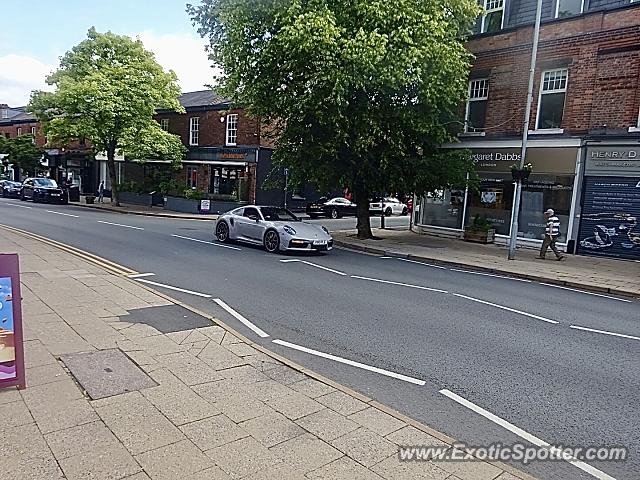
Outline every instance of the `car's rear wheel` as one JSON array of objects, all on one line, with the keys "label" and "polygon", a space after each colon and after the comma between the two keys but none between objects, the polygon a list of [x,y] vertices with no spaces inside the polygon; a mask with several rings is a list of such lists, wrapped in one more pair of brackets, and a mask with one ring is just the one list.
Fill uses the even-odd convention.
[{"label": "car's rear wheel", "polygon": [[270,253],[276,253],[279,249],[280,239],[278,233],[274,230],[270,230],[266,232],[264,239],[264,246],[266,250]]},{"label": "car's rear wheel", "polygon": [[391,207],[387,207],[384,213],[385,213],[385,216],[390,216],[392,215],[392,211]]},{"label": "car's rear wheel", "polygon": [[216,238],[221,242],[227,242],[229,239],[229,228],[226,222],[222,221],[217,224],[216,229]]},{"label": "car's rear wheel", "polygon": [[405,208],[403,208],[402,213],[403,217],[404,216],[408,214],[408,210],[405,206]]},{"label": "car's rear wheel", "polygon": [[333,208],[330,213],[330,215],[332,219],[336,219],[340,218],[340,214],[338,210],[335,208]]}]

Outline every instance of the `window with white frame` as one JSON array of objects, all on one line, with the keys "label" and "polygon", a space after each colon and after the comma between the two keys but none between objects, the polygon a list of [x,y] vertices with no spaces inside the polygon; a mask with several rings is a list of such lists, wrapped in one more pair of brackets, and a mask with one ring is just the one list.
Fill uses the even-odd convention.
[{"label": "window with white frame", "polygon": [[226,131],[226,145],[230,145],[233,146],[237,144],[238,124],[238,114],[227,114]]},{"label": "window with white frame", "polygon": [[479,132],[484,131],[488,96],[489,81],[486,77],[481,79],[472,79],[469,83],[469,91],[465,115],[465,132]]},{"label": "window with white frame", "polygon": [[568,75],[568,69],[556,69],[542,72],[539,97],[536,129],[557,129],[561,126],[566,94]]},{"label": "window with white frame", "polygon": [[189,141],[190,145],[194,146],[198,145],[199,141],[199,117],[190,117],[190,132]]},{"label": "window with white frame", "polygon": [[187,188],[197,188],[198,182],[198,167],[194,166],[187,166],[186,169],[186,184]]},{"label": "window with white frame", "polygon": [[19,127],[17,129],[17,136],[21,136],[22,134],[22,129],[23,128]]},{"label": "window with white frame", "polygon": [[36,127],[31,127],[32,142],[35,144],[36,140]]},{"label": "window with white frame", "polygon": [[169,120],[168,118],[164,118],[160,120],[160,124],[161,128],[165,131],[168,131],[169,127]]},{"label": "window with white frame", "polygon": [[481,24],[481,33],[491,33],[499,31],[503,28],[504,12],[504,0],[484,0],[484,9],[485,11],[482,17]]},{"label": "window with white frame", "polygon": [[556,0],[556,18],[563,18],[581,14],[584,8],[584,0]]}]

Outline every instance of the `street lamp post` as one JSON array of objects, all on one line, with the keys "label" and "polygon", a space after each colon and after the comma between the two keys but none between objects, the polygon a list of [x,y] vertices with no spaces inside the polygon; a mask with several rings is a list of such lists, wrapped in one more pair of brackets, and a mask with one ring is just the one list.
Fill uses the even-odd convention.
[{"label": "street lamp post", "polygon": [[[533,42],[530,67],[527,97],[526,104],[523,127],[522,144],[520,164],[520,170],[524,169],[527,145],[528,133],[530,118],[530,114],[533,98],[533,90],[540,28],[542,4],[542,0],[537,0],[536,18],[533,35]],[[522,179],[519,177],[516,182],[516,188],[511,220],[508,259],[511,260],[515,259],[517,236],[519,225],[519,214],[522,191]]]},{"label": "street lamp post", "polygon": [[286,168],[284,170],[285,179],[284,196],[284,207],[286,210],[287,206],[288,186],[289,169],[287,168]]}]

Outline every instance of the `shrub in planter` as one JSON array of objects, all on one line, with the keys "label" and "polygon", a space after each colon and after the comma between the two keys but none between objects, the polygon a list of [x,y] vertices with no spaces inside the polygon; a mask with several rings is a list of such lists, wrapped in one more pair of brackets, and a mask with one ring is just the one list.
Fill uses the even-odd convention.
[{"label": "shrub in planter", "polygon": [[495,230],[490,222],[486,218],[486,216],[481,217],[478,213],[470,226],[465,228],[463,238],[465,241],[477,243],[493,243],[495,239]]},{"label": "shrub in planter", "polygon": [[95,196],[93,195],[87,195],[85,198],[85,203],[88,204],[94,204],[95,200]]},{"label": "shrub in planter", "polygon": [[184,196],[186,199],[195,200],[201,200],[204,196],[203,192],[195,188],[191,189],[186,189],[184,192]]}]

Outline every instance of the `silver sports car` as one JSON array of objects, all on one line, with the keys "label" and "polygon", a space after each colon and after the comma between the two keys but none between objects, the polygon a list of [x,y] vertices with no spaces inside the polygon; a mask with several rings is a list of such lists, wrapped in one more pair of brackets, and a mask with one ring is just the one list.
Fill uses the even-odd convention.
[{"label": "silver sports car", "polygon": [[261,245],[269,252],[274,253],[280,251],[330,251],[333,247],[333,240],[327,229],[323,227],[303,222],[288,210],[280,207],[264,206],[244,206],[230,211],[220,216],[215,224],[215,236],[220,242],[239,241]]}]

